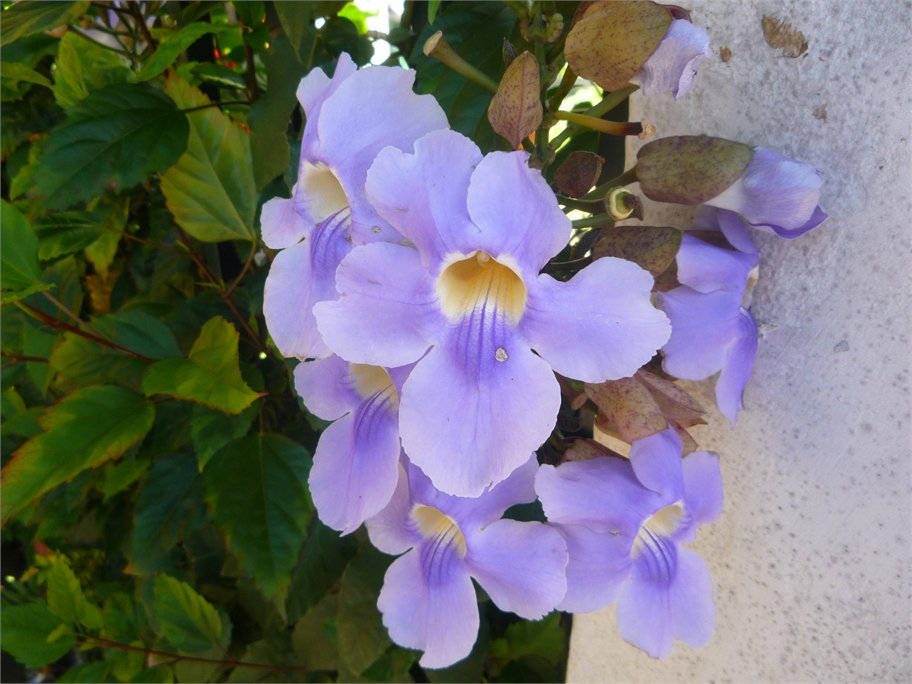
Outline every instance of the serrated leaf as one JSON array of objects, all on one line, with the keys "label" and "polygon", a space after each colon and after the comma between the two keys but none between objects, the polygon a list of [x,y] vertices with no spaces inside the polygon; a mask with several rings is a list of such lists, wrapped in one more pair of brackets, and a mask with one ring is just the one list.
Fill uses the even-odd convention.
[{"label": "serrated leaf", "polygon": [[344,572],[339,598],[339,605],[336,621],[339,653],[346,668],[355,674],[360,674],[369,667],[384,653],[391,643],[377,607],[377,597],[382,587],[384,575],[392,559],[376,550],[369,544],[363,544]]},{"label": "serrated leaf", "polygon": [[655,277],[664,272],[674,260],[680,247],[683,232],[673,227],[638,226],[614,226],[603,229],[598,240],[592,248],[592,258],[597,259],[608,256],[618,257],[635,263],[647,270]]},{"label": "serrated leaf", "polygon": [[621,438],[630,443],[661,431],[667,428],[667,422],[659,406],[647,388],[635,376],[597,384],[585,383],[584,388],[586,393],[599,408],[600,417],[608,420],[616,429]]},{"label": "serrated leaf", "polygon": [[636,174],[642,190],[647,197],[657,201],[693,205],[701,204],[720,194],[740,178],[753,156],[753,148],[741,143],[708,136],[675,136],[652,141],[639,150],[636,167]]},{"label": "serrated leaf", "polygon": [[249,388],[241,376],[238,359],[238,347],[239,335],[235,328],[222,317],[216,316],[204,325],[192,347],[187,359],[170,359],[151,364],[143,376],[143,390],[147,395],[164,394],[179,399],[197,402],[229,414],[238,414],[261,395]]},{"label": "serrated leaf", "polygon": [[103,387],[88,387],[73,393],[49,409],[39,421],[46,431],[29,440],[15,452],[12,459],[2,470],[2,518],[4,522],[34,500],[57,485],[70,480],[84,470],[118,457],[135,444],[142,440],[151,427],[154,419],[154,407],[140,395],[119,387]]},{"label": "serrated leaf", "polygon": [[592,3],[581,19],[575,23],[567,36],[564,53],[568,63],[576,74],[593,81],[607,91],[616,90],[626,85],[664,37],[672,20],[671,12],[664,6],[651,2],[637,0],[624,2],[604,2]]},{"label": "serrated leaf", "polygon": [[61,209],[100,194],[111,184],[126,189],[144,181],[151,173],[164,171],[175,163],[186,148],[189,128],[186,116],[178,110],[173,101],[159,90],[140,84],[119,84],[95,91],[71,109],[69,119],[53,131],[45,147],[34,178],[37,192],[44,197],[52,208]]},{"label": "serrated leaf", "polygon": [[58,555],[54,560],[46,576],[48,606],[50,611],[68,623],[73,624],[78,623],[90,629],[97,629],[101,627],[101,614],[97,607],[88,602],[78,580],[65,557]]},{"label": "serrated leaf", "polygon": [[90,4],[88,1],[67,3],[51,1],[32,1],[13,4],[2,12],[2,21],[0,21],[0,46],[5,46],[23,37],[55,28],[74,21],[88,10]]},{"label": "serrated leaf", "polygon": [[155,611],[161,631],[171,644],[179,650],[190,653],[200,652],[219,645],[222,634],[222,623],[218,613],[214,607],[188,584],[166,575],[155,575],[153,588]]},{"label": "serrated leaf", "polygon": [[497,90],[488,108],[488,119],[493,129],[508,140],[513,148],[517,148],[523,140],[534,132],[542,122],[543,112],[540,93],[539,61],[529,52],[525,51],[510,63],[500,82]]},{"label": "serrated leaf", "polygon": [[247,436],[230,443],[210,460],[203,473],[207,500],[216,523],[225,530],[230,549],[238,556],[242,567],[269,597],[287,588],[304,538],[311,509],[305,484],[311,461],[309,454],[302,446],[281,435],[268,433]]},{"label": "serrated leaf", "polygon": [[4,200],[0,204],[0,286],[4,290],[19,290],[36,287],[41,276],[41,270],[38,260],[38,240],[35,232],[24,215],[12,204]]},{"label": "serrated leaf", "polygon": [[280,35],[271,41],[269,47],[262,56],[267,72],[268,90],[265,96],[258,99],[250,109],[248,120],[251,132],[250,139],[254,176],[257,189],[262,189],[269,181],[283,173],[289,161],[290,149],[287,137],[287,130],[291,114],[297,104],[296,89],[306,70],[297,59],[291,45],[285,36]]},{"label": "serrated leaf", "polygon": [[[253,223],[257,200],[253,175],[249,136],[236,124],[214,106],[188,113],[190,130],[186,151],[175,164],[162,175],[161,186],[169,209],[180,226],[193,237],[206,242],[241,239],[256,240]],[[210,106],[210,99],[183,78],[174,75],[166,81],[165,91],[182,109]]]},{"label": "serrated leaf", "polygon": [[201,37],[208,33],[217,33],[231,27],[198,22],[186,25],[163,39],[151,57],[147,60],[136,77],[137,81],[146,81],[158,75],[174,64],[176,58]]},{"label": "serrated leaf", "polygon": [[0,619],[2,634],[2,648],[28,668],[37,668],[56,661],[70,650],[75,642],[75,636],[70,631],[68,635],[48,642],[48,637],[63,624],[62,620],[51,613],[46,604],[35,602],[19,605],[5,605],[0,613]]},{"label": "serrated leaf", "polygon": [[61,107],[68,109],[82,101],[93,91],[111,85],[134,82],[134,74],[124,57],[84,37],[77,32],[69,31],[61,38],[55,65],[53,90],[55,99]]},{"label": "serrated leaf", "polygon": [[155,461],[137,496],[134,512],[132,551],[132,565],[135,571],[141,574],[148,574],[167,567],[169,552],[184,528],[202,523],[204,514],[202,485],[195,458],[190,454],[178,453],[160,458]]}]

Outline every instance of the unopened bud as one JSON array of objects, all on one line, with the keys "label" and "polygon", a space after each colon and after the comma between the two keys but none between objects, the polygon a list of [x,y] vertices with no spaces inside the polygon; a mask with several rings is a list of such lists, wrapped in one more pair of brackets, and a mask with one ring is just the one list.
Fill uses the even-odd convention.
[{"label": "unopened bud", "polygon": [[616,220],[628,219],[640,205],[640,199],[634,194],[622,187],[618,187],[610,191],[606,199],[606,206],[612,217]]}]

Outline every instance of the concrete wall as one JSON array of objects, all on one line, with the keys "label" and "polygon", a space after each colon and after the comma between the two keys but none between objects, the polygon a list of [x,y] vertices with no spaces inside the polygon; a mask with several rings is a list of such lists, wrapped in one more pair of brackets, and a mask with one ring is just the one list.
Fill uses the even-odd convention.
[{"label": "concrete wall", "polygon": [[[698,652],[679,642],[669,659],[656,661],[620,640],[612,609],[575,618],[568,677],[569,681],[802,681],[912,680],[910,579],[912,510],[910,386],[910,274],[912,270],[912,3],[886,0],[689,0],[693,20],[710,31],[713,56],[702,63],[693,90],[677,103],[668,96],[635,97],[634,114],[656,124],[658,136],[704,133],[764,146],[815,165],[825,176],[822,204],[832,216],[825,225],[792,242],[760,234],[761,274],[751,307],[760,327],[760,348],[738,427],[733,430],[716,412],[699,435],[702,445],[721,453],[727,498],[721,521],[703,530],[692,547],[704,555],[713,571],[718,620],[714,639]],[[780,17],[807,36],[808,50],[792,59],[766,43],[761,28],[762,15]],[[685,226],[692,211],[652,204],[646,221]],[[721,61],[722,47],[732,50],[729,61]]]}]

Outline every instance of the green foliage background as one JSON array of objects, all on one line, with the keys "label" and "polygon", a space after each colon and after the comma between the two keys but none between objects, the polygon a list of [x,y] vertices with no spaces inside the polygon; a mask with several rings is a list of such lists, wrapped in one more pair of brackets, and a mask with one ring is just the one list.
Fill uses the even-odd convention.
[{"label": "green foliage background", "polygon": [[[289,383],[293,362],[283,359],[269,340],[262,316],[263,285],[272,254],[259,241],[258,211],[266,199],[289,195],[296,176],[297,145],[304,122],[294,94],[299,78],[315,67],[330,71],[343,50],[363,65],[374,53],[361,10],[342,2],[135,3],[5,2],[2,17],[2,519],[4,678],[15,678],[8,656],[59,681],[550,681],[564,678],[570,618],[555,613],[534,624],[501,613],[481,594],[482,632],[471,657],[446,671],[423,671],[416,654],[390,643],[375,604],[389,558],[371,548],[362,530],[344,539],[318,522],[306,486],[313,448],[324,424],[306,412]],[[504,3],[445,3],[407,3],[402,25],[391,29],[392,63],[416,67],[418,91],[435,94],[455,127],[487,150],[506,145],[492,131],[485,115],[491,94],[420,53],[425,38],[439,28],[466,58],[498,81],[503,72],[502,39],[523,45],[514,12]],[[93,32],[111,11],[121,16],[110,45]]]}]

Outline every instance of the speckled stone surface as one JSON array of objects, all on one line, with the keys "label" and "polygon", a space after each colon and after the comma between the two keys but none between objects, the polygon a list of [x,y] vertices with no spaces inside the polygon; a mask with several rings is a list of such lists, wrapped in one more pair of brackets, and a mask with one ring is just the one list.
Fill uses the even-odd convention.
[{"label": "speckled stone surface", "polygon": [[[716,412],[699,435],[702,444],[721,453],[727,498],[721,521],[702,530],[692,547],[704,555],[713,571],[718,619],[713,641],[698,652],[679,642],[668,660],[656,661],[620,640],[612,608],[575,618],[568,677],[573,682],[634,681],[912,681],[912,545],[912,417],[910,413],[912,208],[912,3],[886,0],[754,0],[750,1],[690,0],[693,20],[709,30],[713,56],[702,63],[693,90],[677,103],[668,96],[636,97],[633,111],[657,126],[657,136],[706,133],[766,147],[815,165],[825,176],[822,204],[832,216],[821,228],[791,242],[760,234],[761,275],[751,306],[760,328],[760,348],[738,427],[732,430]],[[763,15],[781,18],[806,35],[808,50],[794,59],[767,45],[760,26]],[[692,211],[649,204],[647,221],[685,226]],[[703,387],[706,405],[712,405],[711,387]],[[732,52],[727,63],[721,60],[723,46]]]}]

